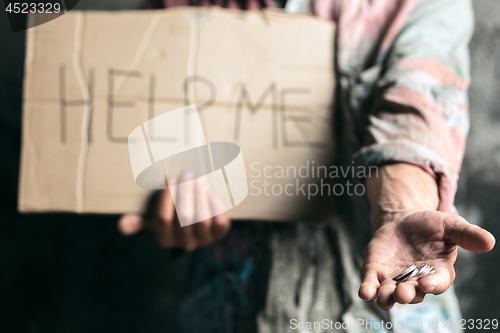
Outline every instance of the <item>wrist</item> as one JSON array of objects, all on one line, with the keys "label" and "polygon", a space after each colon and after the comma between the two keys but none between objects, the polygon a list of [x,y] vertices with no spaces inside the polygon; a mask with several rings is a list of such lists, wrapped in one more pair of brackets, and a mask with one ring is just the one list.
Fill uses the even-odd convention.
[{"label": "wrist", "polygon": [[405,210],[388,211],[377,214],[372,214],[372,222],[374,231],[383,226],[391,223],[395,223],[402,220],[406,217],[414,213],[421,211],[425,211],[425,209],[420,210],[416,209],[412,210],[409,209]]},{"label": "wrist", "polygon": [[406,216],[419,211],[430,211],[437,210],[439,202],[438,190],[436,181],[430,174],[418,167],[413,165],[402,163],[387,165],[380,167],[377,176],[368,178],[366,183],[368,197],[372,211],[373,223],[374,231],[383,225],[400,220]]}]

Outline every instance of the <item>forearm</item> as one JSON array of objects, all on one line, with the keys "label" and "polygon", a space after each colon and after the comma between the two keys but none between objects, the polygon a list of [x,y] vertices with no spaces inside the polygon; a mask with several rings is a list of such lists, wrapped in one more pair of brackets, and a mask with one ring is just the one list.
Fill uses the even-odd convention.
[{"label": "forearm", "polygon": [[[477,252],[486,252],[492,249],[495,243],[494,237],[485,230],[470,224],[461,217],[436,211],[439,203],[438,191],[435,179],[429,174],[418,167],[408,164],[401,163],[380,167],[378,176],[366,180],[367,191],[374,217],[374,234],[366,249],[363,266],[363,281],[359,290],[359,296],[365,300],[377,299],[377,305],[384,310],[389,310],[395,302],[404,304],[421,302],[426,294],[431,293],[437,295],[443,293],[449,288],[455,277],[454,265],[457,255],[459,246],[466,250]],[[405,282],[397,283],[393,279],[394,274],[414,264],[417,266],[423,263],[430,265],[435,269],[435,273]]]},{"label": "forearm", "polygon": [[439,203],[438,189],[435,179],[427,172],[416,166],[404,163],[398,163],[380,167],[377,177],[374,175],[366,180],[367,193],[372,211],[374,230],[387,223],[398,219],[412,212],[419,211],[436,210]]}]

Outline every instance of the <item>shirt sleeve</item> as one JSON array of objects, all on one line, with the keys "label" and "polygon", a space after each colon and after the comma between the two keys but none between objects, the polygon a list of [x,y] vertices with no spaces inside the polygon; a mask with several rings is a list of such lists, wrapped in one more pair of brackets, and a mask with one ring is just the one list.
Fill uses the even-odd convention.
[{"label": "shirt sleeve", "polygon": [[469,127],[469,118],[467,90],[470,81],[468,44],[473,31],[473,15],[470,0],[424,0],[414,9],[404,27],[395,39],[386,59],[381,79],[377,82],[372,108],[368,116],[367,135],[365,145],[357,155],[358,161],[365,165],[380,165],[393,162],[404,162],[419,166],[433,175],[438,182],[440,199],[439,211],[451,212],[457,187],[457,181],[465,149],[465,142]]}]

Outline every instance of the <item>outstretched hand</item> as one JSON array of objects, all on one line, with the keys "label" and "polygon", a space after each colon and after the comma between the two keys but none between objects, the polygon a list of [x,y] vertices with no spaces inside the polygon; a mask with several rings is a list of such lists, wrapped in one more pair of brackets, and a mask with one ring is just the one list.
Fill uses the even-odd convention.
[{"label": "outstretched hand", "polygon": [[[363,281],[359,290],[359,296],[365,300],[376,299],[379,307],[384,310],[389,310],[396,302],[404,304],[421,302],[427,293],[441,294],[449,288],[455,277],[454,264],[456,260],[459,246],[467,250],[480,253],[490,251],[495,243],[495,238],[487,231],[466,221],[461,217],[437,211],[439,198],[436,180],[428,173],[417,166],[402,163],[380,166],[377,176],[366,179],[367,192],[372,210],[374,233],[367,247],[363,267]],[[419,265],[425,262],[434,267],[436,272],[418,279],[414,278],[398,284],[392,279],[395,275],[412,264]]]},{"label": "outstretched hand", "polygon": [[[470,251],[479,253],[490,251],[495,243],[495,238],[487,231],[475,225],[470,224],[461,217],[434,211],[423,211],[409,214],[397,221],[387,223],[376,230],[365,254],[363,273],[363,282],[359,290],[359,295],[363,300],[377,299],[377,305],[384,310],[389,310],[395,302],[404,304],[422,302],[426,293],[441,294],[449,288],[455,277],[454,264],[457,256],[458,246]],[[425,262],[433,266],[436,270],[434,274],[428,275],[418,280],[413,279],[397,284],[391,277],[412,264],[418,265]]]}]

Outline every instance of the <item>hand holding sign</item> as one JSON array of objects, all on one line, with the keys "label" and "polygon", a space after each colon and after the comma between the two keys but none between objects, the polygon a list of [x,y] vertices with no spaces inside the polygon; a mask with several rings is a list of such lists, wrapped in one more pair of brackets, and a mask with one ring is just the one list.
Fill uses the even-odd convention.
[{"label": "hand holding sign", "polygon": [[[211,212],[220,210],[220,203],[206,187],[200,177],[192,182],[186,182],[193,177],[188,173],[182,176],[182,181],[192,185],[182,187],[182,193],[168,188],[161,191],[150,219],[140,215],[123,215],[119,221],[118,228],[123,235],[132,235],[144,229],[149,229],[153,231],[160,245],[165,248],[178,247],[191,251],[208,245],[223,238],[229,231],[231,222],[226,212],[215,216]],[[179,214],[187,219],[197,219],[197,215],[202,216],[214,216],[200,222],[182,227],[179,220]],[[174,199],[178,204],[174,207]]]}]

